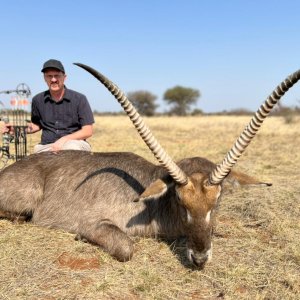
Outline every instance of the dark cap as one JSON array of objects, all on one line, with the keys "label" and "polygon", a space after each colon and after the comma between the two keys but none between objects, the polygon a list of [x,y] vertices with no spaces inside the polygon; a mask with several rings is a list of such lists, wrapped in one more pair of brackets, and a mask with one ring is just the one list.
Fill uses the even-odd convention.
[{"label": "dark cap", "polygon": [[53,68],[58,70],[64,73],[65,73],[64,67],[63,66],[61,62],[57,60],[53,59],[51,59],[45,62],[41,71],[41,72],[45,72],[45,70],[49,68]]}]

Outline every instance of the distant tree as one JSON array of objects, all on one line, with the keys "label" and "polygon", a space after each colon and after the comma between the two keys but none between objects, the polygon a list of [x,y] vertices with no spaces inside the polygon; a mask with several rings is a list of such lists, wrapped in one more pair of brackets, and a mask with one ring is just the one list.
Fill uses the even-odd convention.
[{"label": "distant tree", "polygon": [[192,116],[203,115],[203,111],[201,109],[195,108],[191,113]]},{"label": "distant tree", "polygon": [[137,91],[133,92],[129,92],[127,95],[128,98],[132,103],[137,110],[141,115],[152,116],[155,114],[155,111],[158,106],[155,103],[156,98],[157,100],[157,96],[156,96],[151,93],[147,91]]},{"label": "distant tree", "polygon": [[164,94],[163,98],[168,104],[172,104],[173,106],[169,112],[169,113],[177,115],[186,115],[190,110],[190,105],[195,104],[200,96],[200,92],[196,89],[188,88],[180,86],[175,86],[175,87],[167,90]]}]

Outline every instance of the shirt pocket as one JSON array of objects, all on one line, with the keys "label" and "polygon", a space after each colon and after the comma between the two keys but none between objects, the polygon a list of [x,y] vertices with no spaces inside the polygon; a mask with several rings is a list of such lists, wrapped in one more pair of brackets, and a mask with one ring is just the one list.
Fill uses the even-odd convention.
[{"label": "shirt pocket", "polygon": [[64,128],[68,128],[73,127],[78,125],[78,118],[76,110],[73,109],[71,104],[69,102],[68,104],[70,105],[66,105],[63,110],[60,110],[59,115],[59,121],[62,125]]}]

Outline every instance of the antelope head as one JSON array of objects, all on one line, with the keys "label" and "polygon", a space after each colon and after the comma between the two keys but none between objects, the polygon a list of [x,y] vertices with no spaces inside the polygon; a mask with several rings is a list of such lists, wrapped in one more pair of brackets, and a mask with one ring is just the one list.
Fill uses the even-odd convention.
[{"label": "antelope head", "polygon": [[[210,173],[204,172],[201,169],[188,175],[175,163],[157,141],[136,110],[123,92],[112,82],[103,75],[91,67],[78,63],[74,63],[89,72],[101,82],[113,94],[133,123],[142,138],[162,166],[164,166],[173,180],[169,182],[159,179],[154,182],[140,195],[139,199],[154,198],[162,197],[168,190],[172,184],[176,192],[176,198],[180,206],[183,210],[182,221],[185,227],[185,231],[187,238],[187,258],[197,267],[202,268],[207,261],[211,258],[212,252],[212,240],[213,215],[217,206],[222,190],[222,184],[224,180],[228,175],[233,176],[232,168],[256,134],[261,125],[272,109],[280,99],[300,78],[300,70],[292,74],[283,81],[270,95],[260,107],[244,130],[236,141],[231,149],[226,155],[221,164],[217,165]],[[271,185],[254,180],[252,177],[246,177],[242,175],[243,184],[256,184]]]},{"label": "antelope head", "polygon": [[185,224],[186,228],[187,244],[187,256],[190,262],[191,262],[198,267],[203,267],[206,262],[212,258],[212,245],[213,215],[217,206],[218,200],[221,194],[221,185],[207,185],[207,176],[200,173],[194,173],[189,178],[188,183],[184,186],[180,185],[176,186],[176,190],[179,203],[184,207],[187,216]]}]

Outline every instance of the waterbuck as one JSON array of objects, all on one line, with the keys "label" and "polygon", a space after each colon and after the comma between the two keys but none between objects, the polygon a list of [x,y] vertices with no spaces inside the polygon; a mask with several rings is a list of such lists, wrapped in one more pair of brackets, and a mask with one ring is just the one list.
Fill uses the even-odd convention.
[{"label": "waterbuck", "polygon": [[186,236],[188,260],[201,269],[211,256],[212,227],[216,208],[221,195],[224,181],[229,180],[245,184],[269,184],[260,182],[244,174],[233,171],[233,167],[254,136],[273,107],[287,90],[300,79],[300,71],[295,72],[279,85],[259,109],[219,166],[201,157],[186,158],[175,163],[160,145],[135,109],[124,94],[118,87],[99,72],[83,64],[76,64],[89,72],[104,84],[120,103],[132,121],[140,135],[161,165],[156,165],[133,153],[118,152],[112,153],[91,153],[79,151],[63,151],[56,153],[43,153],[31,155],[5,168],[0,174],[0,208],[3,217],[13,218],[19,216],[30,219],[36,225],[58,228],[74,233],[79,237],[99,246],[120,261],[127,261],[132,257],[134,249],[131,236],[159,236],[171,238]]}]

